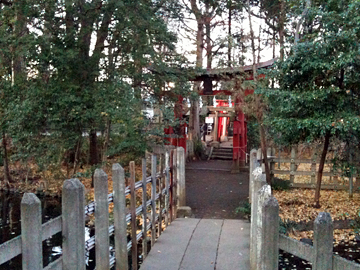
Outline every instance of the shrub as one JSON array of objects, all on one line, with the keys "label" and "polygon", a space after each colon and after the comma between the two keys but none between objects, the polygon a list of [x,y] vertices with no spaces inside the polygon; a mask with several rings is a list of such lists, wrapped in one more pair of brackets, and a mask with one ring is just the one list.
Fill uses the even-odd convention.
[{"label": "shrub", "polygon": [[274,176],[271,186],[273,190],[278,190],[282,191],[289,190],[291,186],[289,180],[285,180],[275,177]]},{"label": "shrub", "polygon": [[235,209],[235,213],[240,213],[242,216],[250,221],[251,215],[251,203],[245,201],[240,204],[240,206]]}]

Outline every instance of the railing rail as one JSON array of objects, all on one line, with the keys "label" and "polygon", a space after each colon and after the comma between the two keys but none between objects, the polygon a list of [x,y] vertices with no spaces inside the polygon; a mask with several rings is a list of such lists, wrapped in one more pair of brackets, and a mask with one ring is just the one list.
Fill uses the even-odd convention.
[{"label": "railing rail", "polygon": [[279,233],[279,206],[277,200],[271,194],[271,188],[266,182],[265,176],[261,171],[261,166],[257,158],[257,150],[252,150],[250,154],[250,166],[251,218],[250,245],[250,262],[251,270],[256,270],[260,269],[267,270],[273,270],[278,268],[279,249],[292,254],[296,256],[312,263],[312,269],[317,270],[341,270],[345,269],[352,270],[360,270],[360,264],[344,259],[337,255],[333,254],[333,222],[329,213],[324,212],[320,213],[314,222],[314,245],[312,246],[288,237]]},{"label": "railing rail", "polygon": [[[152,246],[163,230],[175,218],[178,196],[184,196],[184,169],[185,155],[183,147],[165,153],[151,156],[151,175],[146,177],[146,159],[142,163],[142,180],[135,181],[135,167],[133,162],[130,163],[130,185],[125,188],[125,175],[121,165],[113,164],[113,182],[114,192],[108,194],[108,182],[107,175],[101,170],[97,169],[94,176],[95,194],[95,201],[90,203],[83,207],[84,199],[84,187],[77,178],[65,181],[63,189],[62,210],[62,215],[43,224],[39,233],[41,240],[34,239],[36,245],[31,249],[27,249],[23,257],[23,269],[63,269],[63,264],[72,264],[77,269],[85,269],[84,255],[89,253],[92,248],[96,247],[96,263],[98,269],[107,269],[117,262],[121,266],[117,269],[128,269],[128,250],[132,255],[132,269],[137,269],[137,260],[139,256],[138,244],[142,240],[142,259],[147,256],[147,243],[150,239]],[[44,268],[38,257],[42,254],[41,242],[60,232],[63,234],[63,252],[62,256]],[[0,265],[23,253],[31,235],[26,237],[22,234],[0,245]],[[23,199],[22,204],[22,213],[29,226],[22,225],[22,231],[26,233],[35,229],[30,226],[37,222],[33,217],[34,213],[41,216],[39,204],[40,202],[34,194],[25,194],[31,201]],[[85,241],[85,217],[95,213],[95,235]],[[109,203],[114,203],[114,224],[109,225]],[[116,256],[109,255],[115,248],[109,246],[109,238],[114,235]],[[140,206],[137,205],[137,194],[138,190],[142,190],[142,201]],[[130,241],[127,240],[128,236],[127,229],[129,222],[131,227],[130,234]],[[147,184],[151,184],[151,196],[148,196]],[[131,203],[127,207],[125,198],[130,196]],[[142,228],[138,227],[139,220],[142,224]],[[70,231],[69,226],[73,226]]]},{"label": "railing rail", "polygon": [[[270,168],[270,175],[272,179],[276,175],[289,175],[290,186],[294,188],[316,188],[316,178],[318,170],[318,166],[321,159],[314,154],[311,158],[305,158],[299,157],[295,147],[291,147],[290,157],[282,157],[280,149],[276,150],[275,148],[269,148],[267,152]],[[340,181],[342,172],[338,169],[335,170],[333,166],[333,161],[328,159],[324,163],[330,166],[330,171],[324,171],[322,175],[330,178],[322,184],[322,189],[348,190],[351,197],[354,190],[360,186],[360,174],[359,161],[352,160],[351,164],[358,168],[358,172],[348,176],[348,181]],[[296,176],[306,176],[309,180],[306,182],[300,182],[296,181]],[[300,164],[309,164],[311,165],[309,169],[300,169]],[[262,154],[260,148],[257,151],[257,159],[262,161]],[[287,167],[283,165],[287,163]]]}]

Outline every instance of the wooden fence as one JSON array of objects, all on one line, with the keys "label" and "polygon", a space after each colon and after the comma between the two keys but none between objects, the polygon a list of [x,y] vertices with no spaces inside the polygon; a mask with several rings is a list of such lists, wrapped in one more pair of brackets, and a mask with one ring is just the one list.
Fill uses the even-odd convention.
[{"label": "wooden fence", "polygon": [[355,263],[340,257],[340,256],[333,254],[333,223],[330,214],[325,212],[319,213],[314,223],[314,242],[313,246],[304,243],[288,237],[279,233],[279,206],[277,201],[271,194],[271,187],[266,184],[265,176],[258,169],[260,165],[257,160],[256,155],[257,151],[253,150],[250,155],[251,175],[255,170],[255,175],[250,177],[251,185],[251,220],[250,243],[250,262],[251,270],[278,270],[279,249],[311,262],[313,270],[360,270],[360,264]]},{"label": "wooden fence", "polygon": [[[131,250],[131,269],[138,269],[138,261],[139,255],[145,258],[148,253],[148,244],[150,240],[152,246],[165,228],[169,225],[176,216],[177,206],[184,206],[185,200],[185,155],[183,147],[158,155],[151,155],[151,177],[146,175],[146,158],[142,162],[142,180],[136,181],[135,177],[135,163],[130,161],[130,185],[126,187],[126,183],[124,169],[118,164],[114,164],[112,168],[113,193],[108,194],[108,177],[102,169],[96,169],[94,176],[95,201],[84,207],[85,198],[84,185],[77,179],[71,179],[64,182],[62,194],[62,215],[41,225],[41,203],[34,193],[25,193],[21,202],[21,224],[22,234],[0,245],[0,264],[7,262],[16,256],[22,254],[22,270],[59,269],[85,269],[85,258],[91,249],[95,248],[96,269],[109,269],[116,264],[116,269],[125,270],[129,269],[128,255]],[[62,256],[44,268],[42,257],[42,242],[61,231],[63,237],[62,250]],[[85,242],[85,217],[94,214],[95,219],[95,235]],[[114,224],[109,225],[109,203],[113,203],[113,212]],[[114,247],[110,246],[109,238],[114,235]],[[137,200],[138,190],[142,190],[141,200]],[[148,194],[147,185],[151,185],[151,195]],[[126,197],[130,197],[130,205],[127,206]],[[142,244],[141,253],[139,254],[138,244]],[[141,228],[138,227],[137,223],[141,223]]]},{"label": "wooden fence", "polygon": [[[288,179],[290,180],[290,186],[296,188],[315,188],[318,169],[318,164],[320,163],[320,159],[314,154],[311,159],[309,159],[298,157],[297,152],[295,147],[292,147],[290,157],[281,156],[281,151],[273,149],[275,148],[268,149],[267,154],[269,161],[271,176],[272,178],[276,175],[289,175]],[[332,160],[326,160],[325,165],[327,165],[331,168],[328,171],[324,170],[323,175],[326,178],[322,185],[322,189],[335,189],[339,190],[343,189],[348,190],[351,195],[360,185],[360,175],[358,174],[352,175],[348,177],[347,181],[341,181],[341,171],[335,170],[332,165],[333,164]],[[294,178],[297,176],[308,176],[309,181],[305,182],[299,182]],[[301,170],[301,164],[307,164],[310,168],[307,170]],[[261,153],[261,149],[258,149],[257,155],[257,159],[260,160],[262,156]],[[355,160],[353,163],[356,164]]]}]

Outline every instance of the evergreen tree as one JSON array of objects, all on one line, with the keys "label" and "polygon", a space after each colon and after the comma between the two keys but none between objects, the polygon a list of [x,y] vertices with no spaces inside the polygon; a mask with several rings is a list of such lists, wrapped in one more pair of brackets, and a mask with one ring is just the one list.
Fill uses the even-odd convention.
[{"label": "evergreen tree", "polygon": [[331,137],[336,137],[345,140],[350,135],[359,138],[360,124],[360,82],[359,78],[360,66],[359,50],[360,46],[360,19],[358,11],[360,7],[360,0],[353,0],[349,1],[328,1],[316,8],[312,8],[310,16],[317,21],[317,31],[312,31],[305,34],[297,45],[293,47],[291,55],[282,62],[279,62],[276,77],[279,83],[279,88],[264,92],[269,97],[270,111],[268,121],[275,134],[279,134],[282,141],[291,144],[302,142],[312,142],[319,139],[323,140],[324,144],[319,167],[315,197],[315,206],[320,207],[319,201],[322,175],[326,155]]}]

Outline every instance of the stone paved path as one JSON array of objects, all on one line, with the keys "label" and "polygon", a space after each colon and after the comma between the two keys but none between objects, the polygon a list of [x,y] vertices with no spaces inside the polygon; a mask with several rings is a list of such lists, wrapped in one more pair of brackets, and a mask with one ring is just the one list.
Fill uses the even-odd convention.
[{"label": "stone paved path", "polygon": [[244,220],[212,219],[178,218],[172,223],[160,237],[148,255],[140,269],[145,270],[227,270],[233,269],[244,270],[249,270],[249,253],[250,223]]}]

